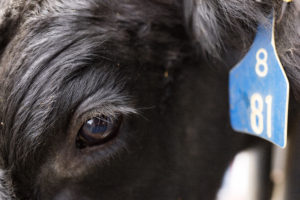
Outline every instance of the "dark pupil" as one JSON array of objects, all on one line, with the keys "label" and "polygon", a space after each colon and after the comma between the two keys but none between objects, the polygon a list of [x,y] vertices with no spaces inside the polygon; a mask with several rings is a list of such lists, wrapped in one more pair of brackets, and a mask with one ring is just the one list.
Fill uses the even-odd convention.
[{"label": "dark pupil", "polygon": [[91,146],[101,144],[107,141],[112,138],[117,130],[119,122],[119,120],[112,120],[111,118],[104,116],[98,116],[100,117],[95,117],[90,119],[84,123],[82,127],[80,129],[77,136],[76,143],[77,147],[82,148],[86,147],[87,146]]},{"label": "dark pupil", "polygon": [[86,132],[87,131],[92,134],[100,134],[105,132],[108,128],[109,124],[111,124],[111,123],[108,118],[104,118],[103,117],[99,118],[94,118],[89,120],[84,124],[83,128]]}]

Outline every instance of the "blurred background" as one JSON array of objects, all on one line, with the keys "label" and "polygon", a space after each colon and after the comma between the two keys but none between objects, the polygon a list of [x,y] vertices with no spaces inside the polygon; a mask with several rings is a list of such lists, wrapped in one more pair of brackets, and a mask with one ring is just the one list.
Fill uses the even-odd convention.
[{"label": "blurred background", "polygon": [[282,149],[273,145],[269,150],[256,148],[249,149],[238,154],[228,168],[223,179],[223,184],[217,195],[217,200],[259,200],[270,199],[266,195],[271,197],[271,200],[284,200],[285,182],[285,168],[288,148]]}]

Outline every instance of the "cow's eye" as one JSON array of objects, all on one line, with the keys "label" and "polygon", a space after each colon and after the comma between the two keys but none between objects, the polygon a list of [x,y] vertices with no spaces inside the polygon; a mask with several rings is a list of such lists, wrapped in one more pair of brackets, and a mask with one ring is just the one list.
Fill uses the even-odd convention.
[{"label": "cow's eye", "polygon": [[101,115],[102,116],[94,117],[88,120],[83,124],[78,133],[76,140],[76,146],[79,148],[84,148],[89,146],[100,145],[104,143],[109,141],[111,139],[116,136],[121,122],[121,117],[112,118],[107,116]]}]

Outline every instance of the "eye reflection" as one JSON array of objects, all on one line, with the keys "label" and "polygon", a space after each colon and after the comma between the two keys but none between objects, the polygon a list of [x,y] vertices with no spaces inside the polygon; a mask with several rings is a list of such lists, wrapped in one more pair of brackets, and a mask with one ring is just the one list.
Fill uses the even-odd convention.
[{"label": "eye reflection", "polygon": [[112,123],[110,119],[106,117],[95,117],[97,118],[93,118],[87,121],[82,128],[86,132],[93,134],[98,134],[102,136],[104,136],[103,135]]},{"label": "eye reflection", "polygon": [[116,118],[109,117],[107,116],[102,115],[100,116],[94,117],[88,120],[83,124],[78,133],[76,140],[76,144],[77,148],[84,148],[89,146],[100,145],[106,142],[107,142],[115,136],[116,136],[121,122],[120,117]]}]

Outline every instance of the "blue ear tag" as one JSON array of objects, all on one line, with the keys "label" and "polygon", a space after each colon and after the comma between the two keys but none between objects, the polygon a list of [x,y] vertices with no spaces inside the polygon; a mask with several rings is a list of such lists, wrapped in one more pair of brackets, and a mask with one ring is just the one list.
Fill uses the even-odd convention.
[{"label": "blue ear tag", "polygon": [[265,24],[258,27],[256,36],[252,45],[249,51],[246,55],[230,72],[229,81],[230,115],[232,128],[237,131],[261,137],[283,148],[286,146],[287,136],[288,98],[289,100],[289,84],[286,76],[275,49],[274,32],[274,20],[272,17],[270,20],[272,27]]}]

